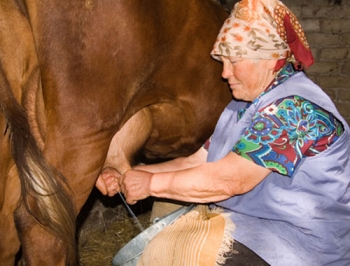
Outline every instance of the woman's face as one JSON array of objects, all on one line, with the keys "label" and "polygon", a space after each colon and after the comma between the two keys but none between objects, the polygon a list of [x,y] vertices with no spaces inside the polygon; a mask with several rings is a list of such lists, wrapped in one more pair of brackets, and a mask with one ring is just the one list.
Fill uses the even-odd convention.
[{"label": "woman's face", "polygon": [[267,87],[271,83],[275,76],[274,68],[278,60],[250,59],[246,59],[231,57],[222,56],[221,58],[223,65],[222,77],[227,80],[232,91],[232,94],[236,100],[252,101],[260,95]]}]

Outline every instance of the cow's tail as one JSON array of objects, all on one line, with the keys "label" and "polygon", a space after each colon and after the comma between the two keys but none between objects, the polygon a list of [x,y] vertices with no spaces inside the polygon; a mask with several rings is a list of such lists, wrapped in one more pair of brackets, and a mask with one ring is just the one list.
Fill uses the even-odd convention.
[{"label": "cow's tail", "polygon": [[76,212],[68,186],[63,177],[59,172],[49,165],[38,146],[30,130],[27,114],[17,101],[14,96],[0,63],[0,106],[7,123],[7,127],[4,134],[9,133],[11,145],[11,153],[17,168],[21,183],[21,199],[29,213],[43,226],[54,235],[62,240],[67,251],[66,265],[77,265],[77,250],[75,242],[75,225]]}]

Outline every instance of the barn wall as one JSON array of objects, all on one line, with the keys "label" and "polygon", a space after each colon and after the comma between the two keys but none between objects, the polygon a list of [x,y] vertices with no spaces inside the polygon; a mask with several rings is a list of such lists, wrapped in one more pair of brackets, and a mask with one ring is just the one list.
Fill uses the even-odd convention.
[{"label": "barn wall", "polygon": [[282,0],[282,2],[292,10],[299,19],[301,24],[305,31],[307,39],[315,57],[315,64],[306,71],[309,77],[322,88],[332,99],[340,112],[350,125],[350,0]]}]

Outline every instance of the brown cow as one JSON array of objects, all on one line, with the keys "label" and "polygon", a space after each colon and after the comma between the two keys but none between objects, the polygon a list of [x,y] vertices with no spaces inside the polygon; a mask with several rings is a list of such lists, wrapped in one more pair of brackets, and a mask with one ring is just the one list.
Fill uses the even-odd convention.
[{"label": "brown cow", "polygon": [[0,263],[5,266],[14,264],[16,254],[21,246],[26,265],[78,265],[75,238],[75,221],[77,214],[87,199],[105,162],[110,144],[114,135],[117,145],[108,155],[117,162],[117,169],[122,172],[129,167],[136,153],[141,152],[147,159],[160,158],[166,159],[188,154],[197,149],[211,133],[221,111],[230,100],[230,93],[225,82],[220,79],[221,66],[208,56],[219,30],[228,13],[212,0],[117,0],[0,0],[0,104],[2,112],[0,116],[0,167]]}]

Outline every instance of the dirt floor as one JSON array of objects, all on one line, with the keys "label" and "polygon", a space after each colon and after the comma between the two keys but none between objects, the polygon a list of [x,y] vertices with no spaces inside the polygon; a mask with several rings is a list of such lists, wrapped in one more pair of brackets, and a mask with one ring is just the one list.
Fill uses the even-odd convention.
[{"label": "dirt floor", "polygon": [[[115,254],[127,243],[133,238],[142,232],[129,214],[125,206],[118,195],[112,198],[101,197],[98,192],[94,191],[85,206],[78,220],[79,234],[78,232],[80,262],[81,266],[99,266],[112,265],[112,260]],[[151,225],[150,220],[150,210],[152,203],[149,201],[139,202],[136,206],[130,206],[144,229]]]}]

